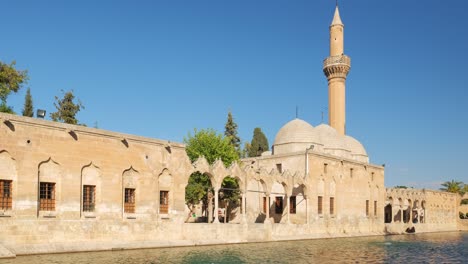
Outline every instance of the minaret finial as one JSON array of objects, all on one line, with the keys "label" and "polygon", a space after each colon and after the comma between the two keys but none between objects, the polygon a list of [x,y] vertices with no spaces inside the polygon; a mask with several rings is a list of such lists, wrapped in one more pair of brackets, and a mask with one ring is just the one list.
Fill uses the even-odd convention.
[{"label": "minaret finial", "polygon": [[336,7],[338,7],[338,0],[336,0]]},{"label": "minaret finial", "polygon": [[296,104],[296,120],[298,117],[298,106]]}]

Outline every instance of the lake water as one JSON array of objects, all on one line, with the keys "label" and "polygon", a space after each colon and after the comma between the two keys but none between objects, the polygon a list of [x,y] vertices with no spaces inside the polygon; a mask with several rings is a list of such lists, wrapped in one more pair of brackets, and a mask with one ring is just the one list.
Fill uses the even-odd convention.
[{"label": "lake water", "polygon": [[241,244],[227,245],[172,248],[102,252],[22,256],[12,259],[0,260],[0,263],[12,264],[61,263],[109,263],[116,264],[123,263],[127,264],[132,263],[344,263],[363,263],[367,262],[374,263],[468,263],[468,232],[451,232],[446,233],[414,234],[408,235],[349,238],[325,239],[279,242]]}]

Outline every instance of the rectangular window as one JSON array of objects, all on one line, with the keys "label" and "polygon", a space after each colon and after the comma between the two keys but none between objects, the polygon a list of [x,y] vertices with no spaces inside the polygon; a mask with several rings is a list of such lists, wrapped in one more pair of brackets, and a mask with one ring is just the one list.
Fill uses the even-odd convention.
[{"label": "rectangular window", "polygon": [[124,212],[127,213],[135,213],[135,189],[131,188],[125,188],[124,207]]},{"label": "rectangular window", "polygon": [[328,165],[327,163],[324,163],[323,171],[325,175],[327,173],[327,169]]},{"label": "rectangular window", "polygon": [[55,183],[45,182],[40,182],[40,211],[55,211]]},{"label": "rectangular window", "polygon": [[323,198],[322,196],[318,196],[318,213],[319,215],[323,214],[323,207],[322,209],[323,202]]},{"label": "rectangular window", "polygon": [[335,211],[334,213],[334,197],[330,197],[330,215],[334,215]]},{"label": "rectangular window", "polygon": [[377,216],[377,201],[374,201],[374,216]]},{"label": "rectangular window", "polygon": [[283,212],[283,197],[279,196],[275,197],[275,213],[278,214],[282,214]]},{"label": "rectangular window", "polygon": [[169,208],[169,192],[167,191],[160,191],[160,214],[168,214]]},{"label": "rectangular window", "polygon": [[3,210],[11,210],[12,208],[12,181],[10,180],[0,180],[0,209]]},{"label": "rectangular window", "polygon": [[279,173],[282,173],[282,164],[280,163],[281,164],[276,164],[277,170]]},{"label": "rectangular window", "polygon": [[366,200],[366,216],[369,216],[369,200]]},{"label": "rectangular window", "polygon": [[93,185],[84,185],[83,188],[83,211],[86,212],[94,212],[95,210],[95,186]]},{"label": "rectangular window", "polygon": [[289,200],[290,214],[296,214],[296,196],[291,196]]}]

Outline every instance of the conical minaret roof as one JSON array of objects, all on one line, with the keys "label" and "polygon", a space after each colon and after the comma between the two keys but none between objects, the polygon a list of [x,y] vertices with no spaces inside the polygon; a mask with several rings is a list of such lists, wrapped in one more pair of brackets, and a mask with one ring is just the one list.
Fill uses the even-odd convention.
[{"label": "conical minaret roof", "polygon": [[336,7],[332,23],[331,22],[331,26],[336,25],[343,25],[343,24],[340,17],[338,6],[336,6]]}]

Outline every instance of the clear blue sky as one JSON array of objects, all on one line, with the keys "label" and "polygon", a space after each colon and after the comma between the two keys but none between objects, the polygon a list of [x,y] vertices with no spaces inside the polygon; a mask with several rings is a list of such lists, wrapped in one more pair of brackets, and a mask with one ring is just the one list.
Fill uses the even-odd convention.
[{"label": "clear blue sky", "polygon": [[[228,110],[232,110],[242,141],[250,141],[254,127],[262,127],[271,145],[279,128],[295,117],[295,107],[299,106],[299,117],[316,126],[322,122],[321,111],[327,112],[327,82],[322,72],[322,60],[328,56],[328,28],[333,16],[335,1],[331,0],[251,0],[221,1],[214,0],[124,1],[0,1],[2,28],[0,43],[0,60],[4,62],[17,61],[18,69],[28,69],[35,107],[53,111],[54,95],[61,95],[60,90],[73,90],[86,107],[77,117],[91,127],[97,122],[99,128],[180,142],[193,128],[213,128],[223,133]],[[341,17],[345,25],[345,51],[352,59],[352,68],[347,81],[347,133],[364,143],[373,164],[386,164],[386,186],[405,185],[416,187],[438,188],[441,182],[453,179],[468,182],[466,154],[468,149],[468,78],[468,1],[460,0],[442,1],[419,1],[397,0],[388,1],[340,0]],[[21,113],[26,88],[16,94],[11,94],[8,103]]]}]

